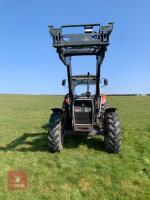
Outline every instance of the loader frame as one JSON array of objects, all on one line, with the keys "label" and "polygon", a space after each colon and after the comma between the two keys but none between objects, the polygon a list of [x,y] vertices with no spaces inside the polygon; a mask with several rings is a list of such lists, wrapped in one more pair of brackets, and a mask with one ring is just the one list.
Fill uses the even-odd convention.
[{"label": "loader frame", "polygon": [[[70,25],[66,25],[62,26],[59,28],[54,28],[53,26],[49,26],[49,31],[51,36],[53,40],[53,47],[55,47],[59,56],[59,57],[64,64],[67,68],[68,83],[69,91],[70,98],[72,99],[74,95],[73,92],[73,86],[72,81],[73,77],[72,74],[71,61],[71,57],[74,56],[92,55],[96,56],[96,76],[95,74],[96,82],[96,97],[99,97],[100,93],[100,88],[99,84],[100,80],[100,68],[105,56],[105,53],[109,44],[109,37],[112,31],[113,27],[113,23],[108,23],[108,25],[106,26],[102,26],[98,23],[96,24],[88,24]],[[83,28],[85,33],[75,34],[64,34],[64,29],[68,29],[69,28],[75,28],[79,29]]]}]

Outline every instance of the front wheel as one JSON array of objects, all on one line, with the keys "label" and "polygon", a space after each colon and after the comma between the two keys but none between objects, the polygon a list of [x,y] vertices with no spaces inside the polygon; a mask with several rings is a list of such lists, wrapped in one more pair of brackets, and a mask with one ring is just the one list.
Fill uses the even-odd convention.
[{"label": "front wheel", "polygon": [[121,141],[121,137],[120,124],[118,116],[116,112],[114,111],[107,112],[107,111],[106,109],[105,116],[105,126],[104,141],[107,152],[112,153],[119,153],[120,149]]},{"label": "front wheel", "polygon": [[63,141],[62,124],[62,113],[60,112],[53,112],[51,115],[49,122],[48,134],[48,138],[49,150],[52,152],[60,152],[63,148]]}]

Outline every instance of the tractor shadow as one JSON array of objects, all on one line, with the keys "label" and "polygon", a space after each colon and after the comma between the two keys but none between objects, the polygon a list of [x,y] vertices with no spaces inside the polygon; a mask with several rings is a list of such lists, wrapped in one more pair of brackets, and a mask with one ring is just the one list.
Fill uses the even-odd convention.
[{"label": "tractor shadow", "polygon": [[78,148],[80,145],[84,145],[88,147],[88,149],[93,149],[97,151],[105,151],[105,148],[104,143],[102,139],[102,138],[95,136],[97,137],[92,137],[88,138],[87,136],[83,135],[67,135],[66,137],[65,135],[64,142],[64,148],[70,149],[74,148]]},{"label": "tractor shadow", "polygon": [[25,133],[21,136],[14,140],[10,143],[5,146],[7,147],[0,147],[0,151],[19,151],[24,152],[29,151],[33,152],[38,151],[48,151],[47,137],[47,133],[46,132],[43,132],[39,133]]},{"label": "tractor shadow", "polygon": [[[0,151],[14,151],[27,152],[29,151],[34,152],[39,151],[43,152],[44,151],[48,152],[48,143],[47,139],[48,135],[47,132],[48,128],[48,124],[45,124],[40,127],[43,129],[43,132],[39,133],[25,133],[8,144],[4,147],[0,147]],[[77,148],[81,145],[87,145],[88,148],[91,149],[103,151],[105,151],[105,149],[103,141],[100,137],[91,138],[87,138],[87,136],[83,135],[66,135],[64,139],[64,149],[70,149]]]}]

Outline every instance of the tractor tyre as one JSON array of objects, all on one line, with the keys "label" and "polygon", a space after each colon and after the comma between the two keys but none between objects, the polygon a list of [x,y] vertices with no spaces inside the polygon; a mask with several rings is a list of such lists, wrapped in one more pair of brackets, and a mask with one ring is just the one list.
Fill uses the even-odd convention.
[{"label": "tractor tyre", "polygon": [[51,115],[50,119],[49,119],[48,136],[48,140],[49,150],[54,153],[55,152],[60,152],[63,148],[63,141],[62,124],[62,113],[60,112],[53,112]]},{"label": "tractor tyre", "polygon": [[107,112],[107,110],[106,109],[105,116],[105,124],[104,141],[106,149],[107,152],[112,153],[117,153],[115,154],[119,153],[120,149],[121,141],[121,137],[120,124],[118,116],[116,112],[116,111]]}]

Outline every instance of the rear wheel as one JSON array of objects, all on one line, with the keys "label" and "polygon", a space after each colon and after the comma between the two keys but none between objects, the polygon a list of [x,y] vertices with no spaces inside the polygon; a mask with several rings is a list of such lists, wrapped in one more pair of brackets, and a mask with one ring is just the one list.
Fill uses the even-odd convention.
[{"label": "rear wheel", "polygon": [[121,140],[120,129],[120,124],[118,116],[116,112],[114,111],[107,112],[107,111],[106,109],[105,116],[105,128],[104,137],[104,141],[106,148],[107,152],[112,153],[119,153],[120,149]]},{"label": "rear wheel", "polygon": [[49,150],[52,152],[60,152],[63,148],[63,141],[62,124],[62,113],[60,112],[53,112],[51,115],[49,122],[48,134],[48,138]]}]

